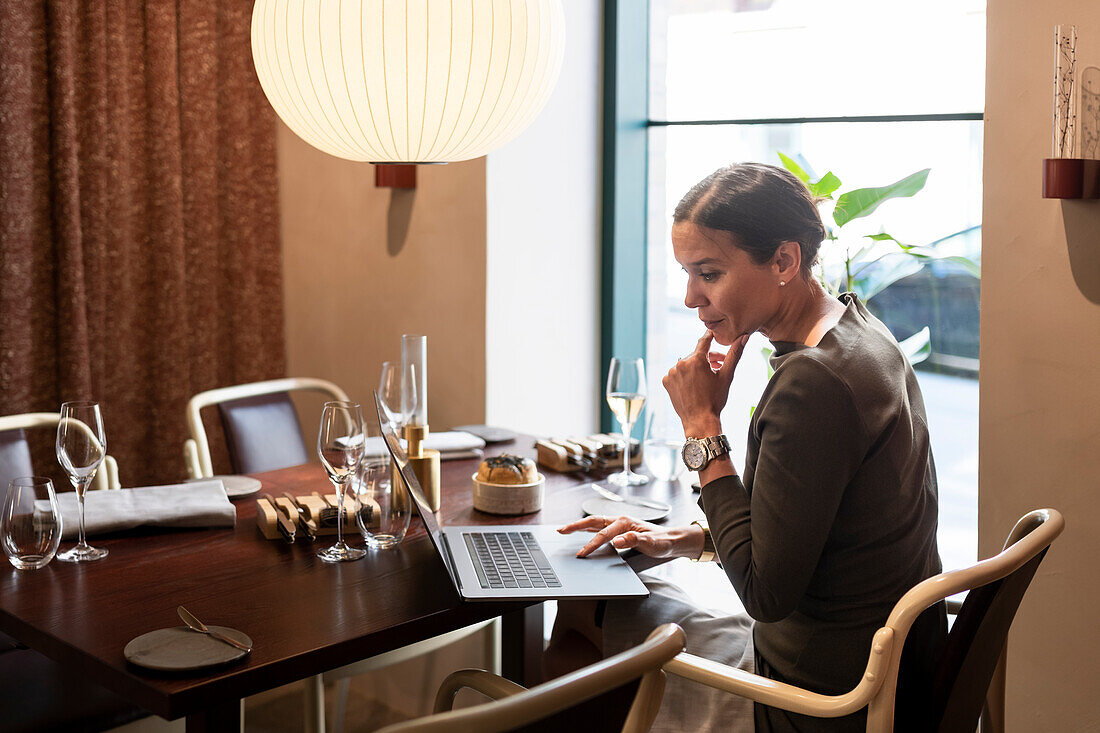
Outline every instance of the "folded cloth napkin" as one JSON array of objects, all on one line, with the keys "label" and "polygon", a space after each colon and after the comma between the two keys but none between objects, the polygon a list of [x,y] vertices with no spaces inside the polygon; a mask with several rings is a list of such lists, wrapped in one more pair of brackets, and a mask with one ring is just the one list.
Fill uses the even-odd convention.
[{"label": "folded cloth napkin", "polygon": [[[460,431],[447,431],[449,432],[430,433],[424,443],[424,448],[440,451],[442,460],[457,458],[477,457],[486,444],[484,440],[472,434]],[[383,438],[379,437],[366,438],[364,449],[364,457],[369,459],[383,457],[388,453]],[[403,439],[402,446],[406,445]]]},{"label": "folded cloth napkin", "polygon": [[[235,525],[236,513],[220,479],[189,483],[128,489],[88,491],[85,496],[85,533],[90,536],[146,526],[173,527],[231,527]],[[76,538],[78,533],[78,506],[75,492],[57,493],[57,500],[62,517],[63,539]]]}]

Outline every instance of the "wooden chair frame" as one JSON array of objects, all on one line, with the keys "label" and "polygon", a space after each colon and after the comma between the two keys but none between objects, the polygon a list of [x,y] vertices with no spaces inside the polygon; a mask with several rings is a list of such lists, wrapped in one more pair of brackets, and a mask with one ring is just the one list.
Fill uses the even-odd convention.
[{"label": "wooden chair frame", "polygon": [[323,393],[334,400],[347,401],[348,397],[342,389],[333,383],[322,379],[293,377],[231,386],[201,392],[190,399],[187,406],[187,421],[191,437],[184,442],[184,459],[189,478],[207,478],[214,475],[208,437],[200,414],[202,409],[223,402],[272,393],[298,391],[314,391]]},{"label": "wooden chair frame", "polygon": [[[61,419],[60,413],[22,413],[24,414],[9,415],[0,417],[0,432],[11,430],[31,428],[52,428],[55,432]],[[105,455],[104,459],[93,480],[91,488],[95,490],[120,489],[120,485],[117,461],[111,455]],[[74,419],[81,426],[91,435],[94,441],[98,442],[98,439],[90,428],[82,422]]]},{"label": "wooden chair frame", "polygon": [[[685,648],[684,630],[674,624],[666,624],[655,629],[641,645],[564,676],[529,689],[483,670],[461,670],[450,675],[439,688],[434,715],[385,727],[378,733],[465,733],[472,730],[481,733],[498,733],[515,730],[619,687],[641,676],[641,681],[622,729],[622,733],[645,733],[653,723],[660,706],[666,678],[661,668]],[[491,698],[493,702],[451,711],[456,693],[463,688],[471,688]]]},{"label": "wooden chair frame", "polygon": [[[823,718],[840,717],[868,707],[867,732],[885,733],[893,730],[895,700],[898,672],[906,635],[919,614],[935,603],[962,592],[1005,578],[1045,550],[1064,529],[1064,517],[1055,509],[1040,509],[1023,516],[1012,530],[1001,553],[969,567],[939,574],[916,585],[897,602],[885,625],[874,634],[867,667],[859,683],[850,692],[834,696],[822,695],[685,653],[679,655],[663,667],[667,672],[771,706],[797,713]],[[987,696],[989,727],[1003,726],[1005,652],[1002,653]]]}]

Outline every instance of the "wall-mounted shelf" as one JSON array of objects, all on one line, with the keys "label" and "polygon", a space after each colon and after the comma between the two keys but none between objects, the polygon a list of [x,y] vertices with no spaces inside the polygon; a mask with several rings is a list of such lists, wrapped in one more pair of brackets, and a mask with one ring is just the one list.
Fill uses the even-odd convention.
[{"label": "wall-mounted shelf", "polygon": [[1049,158],[1043,160],[1043,197],[1061,199],[1100,199],[1100,160],[1073,158]]}]

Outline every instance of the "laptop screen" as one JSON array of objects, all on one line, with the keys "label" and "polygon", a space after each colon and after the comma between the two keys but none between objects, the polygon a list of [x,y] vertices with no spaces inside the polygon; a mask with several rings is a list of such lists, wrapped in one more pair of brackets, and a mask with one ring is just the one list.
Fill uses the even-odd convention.
[{"label": "laptop screen", "polygon": [[416,506],[431,541],[442,559],[456,587],[459,587],[457,576],[451,565],[450,557],[444,547],[442,535],[435,515],[427,501],[417,478],[410,466],[408,457],[390,422],[386,418],[377,391],[373,392],[381,434],[388,450]]}]

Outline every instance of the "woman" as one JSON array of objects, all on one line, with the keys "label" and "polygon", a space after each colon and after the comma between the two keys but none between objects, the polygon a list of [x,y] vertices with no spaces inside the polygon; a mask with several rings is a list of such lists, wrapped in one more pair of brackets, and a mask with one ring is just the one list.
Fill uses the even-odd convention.
[{"label": "woman", "polygon": [[[619,549],[634,548],[654,557],[717,558],[753,620],[754,672],[829,695],[854,688],[866,666],[872,637],[898,599],[915,584],[941,570],[936,542],[937,491],[923,402],[915,374],[890,333],[852,293],[833,299],[810,272],[825,232],[808,188],[787,171],[767,165],[743,164],[720,169],[691,189],[675,209],[672,236],[675,257],[689,275],[685,305],[696,310],[707,330],[692,353],[678,362],[662,380],[689,439],[710,439],[708,446],[695,442],[685,453],[702,486],[700,504],[710,525],[668,528],[624,518],[590,517],[560,529],[597,531],[578,554],[583,557],[607,542]],[[609,601],[600,624],[583,606],[563,604],[561,628],[571,626],[608,653],[641,641],[650,628],[665,621],[684,620],[690,652],[747,667],[744,618],[719,618],[701,611],[685,612],[684,596],[666,584],[653,584],[645,602]],[[744,470],[740,474],[724,448],[720,415],[746,341],[758,331],[774,342],[773,374],[751,418]],[[909,635],[899,688],[898,715],[908,715],[909,698],[920,694],[945,631],[943,604],[922,616]],[[755,705],[755,730],[864,730],[865,712],[834,720],[817,720]],[[712,709],[707,688],[688,685],[670,691],[669,706],[687,712]],[[704,638],[704,649],[692,643],[696,625]],[[715,632],[715,622],[729,624],[730,634]],[[729,720],[711,724],[728,730]],[[729,348],[711,352],[713,342]]]}]

